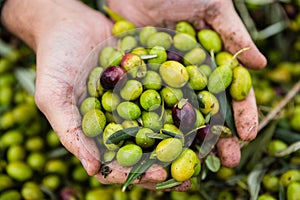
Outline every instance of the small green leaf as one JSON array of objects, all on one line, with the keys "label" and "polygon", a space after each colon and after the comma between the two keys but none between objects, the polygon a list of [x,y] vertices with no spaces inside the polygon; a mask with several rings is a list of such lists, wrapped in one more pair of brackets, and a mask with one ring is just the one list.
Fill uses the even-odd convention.
[{"label": "small green leaf", "polygon": [[145,134],[145,135],[150,138],[157,139],[163,139],[170,138],[170,136],[164,134],[158,133],[149,133],[151,132]]},{"label": "small green leaf", "polygon": [[183,183],[179,181],[177,181],[174,179],[170,179],[168,180],[167,180],[163,182],[157,183],[156,186],[156,190],[159,190],[171,188],[179,185]]},{"label": "small green leaf", "polygon": [[208,155],[206,159],[205,158],[205,163],[208,169],[213,172],[217,172],[220,168],[221,167],[221,163],[219,158],[213,155]]}]

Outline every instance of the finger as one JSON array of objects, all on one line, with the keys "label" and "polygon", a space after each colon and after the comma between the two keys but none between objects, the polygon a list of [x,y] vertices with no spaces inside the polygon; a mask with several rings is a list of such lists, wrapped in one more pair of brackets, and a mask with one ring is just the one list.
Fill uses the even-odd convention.
[{"label": "finger", "polygon": [[[132,167],[125,167],[118,164],[116,160],[112,162],[102,166],[100,171],[101,172],[94,176],[102,183],[105,184],[124,184],[130,172],[131,168]],[[167,173],[165,169],[160,165],[156,164],[154,164],[144,173],[142,174],[141,178],[137,179],[133,182],[133,184],[137,184],[137,183],[141,184],[146,183],[153,182],[153,183],[165,181],[167,177]]]},{"label": "finger", "polygon": [[253,69],[260,69],[265,67],[267,62],[264,56],[258,49],[252,40],[246,28],[236,12],[233,5],[232,1],[226,0],[216,0],[211,2],[206,13],[206,18],[207,23],[211,25],[221,36],[224,43],[225,49],[234,54],[240,50],[248,47],[251,49],[238,55],[238,58],[241,62],[246,67]]},{"label": "finger", "polygon": [[[63,87],[63,89],[57,89],[56,91],[46,90],[42,89],[48,87],[42,87],[46,83],[40,79],[37,79],[37,85],[35,99],[37,104],[39,108],[45,115],[49,121],[53,129],[57,134],[65,148],[77,157],[81,162],[89,175],[94,175],[99,171],[100,165],[99,157],[99,152],[95,143],[93,139],[85,136],[81,130],[81,120],[79,111],[77,107],[74,103],[71,86],[67,84],[60,83],[59,87]],[[49,101],[49,96],[51,98]]]},{"label": "finger", "polygon": [[233,136],[234,137],[223,138],[219,138],[219,139],[216,145],[217,149],[217,153],[221,161],[221,164],[226,167],[230,168],[234,168],[235,167],[239,164],[241,157],[241,152],[239,142],[237,137]]},{"label": "finger", "polygon": [[248,95],[245,99],[241,101],[237,101],[233,100],[232,103],[233,110],[235,123],[238,135],[242,140],[246,141],[250,141],[256,138],[258,130],[258,114],[257,107],[254,90],[252,87]]}]

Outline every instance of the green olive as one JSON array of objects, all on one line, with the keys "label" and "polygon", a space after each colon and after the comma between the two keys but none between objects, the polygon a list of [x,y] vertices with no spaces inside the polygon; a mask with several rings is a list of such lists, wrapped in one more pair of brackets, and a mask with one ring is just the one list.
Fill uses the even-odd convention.
[{"label": "green olive", "polygon": [[152,89],[157,90],[161,89],[162,85],[162,80],[160,76],[156,71],[148,70],[146,73],[145,77],[142,80],[143,87],[146,89]]},{"label": "green olive", "polygon": [[183,98],[183,94],[182,90],[178,88],[174,88],[166,86],[161,90],[161,96],[164,101],[166,106],[169,107],[173,107],[179,100]]},{"label": "green olive", "polygon": [[209,91],[213,93],[219,93],[223,91],[231,84],[233,77],[233,73],[231,69],[228,65],[220,65],[222,66],[218,66],[210,75],[208,79],[208,84],[207,86]]},{"label": "green olive", "polygon": [[279,179],[277,176],[267,174],[263,176],[262,183],[264,187],[265,188],[269,191],[277,192],[279,189],[280,184]]},{"label": "green olive", "polygon": [[5,132],[5,133],[1,135],[1,142],[4,147],[8,146],[22,144],[20,143],[24,142],[24,136],[21,131],[16,129],[11,129],[13,130],[9,130]]},{"label": "green olive", "polygon": [[252,81],[251,76],[249,72],[246,68],[242,66],[238,66],[233,69],[232,82],[229,88],[230,94],[233,99],[237,100],[241,100],[245,99],[248,95],[252,86]]},{"label": "green olive", "polygon": [[199,69],[207,76],[205,77],[209,77],[212,71],[212,70],[211,66],[210,66],[206,64],[203,64],[199,66]]},{"label": "green olive", "polygon": [[21,200],[22,198],[22,197],[18,190],[14,189],[8,189],[10,190],[3,191],[0,195],[0,200]]},{"label": "green olive", "polygon": [[126,52],[131,50],[137,46],[138,44],[138,43],[134,36],[128,35],[121,39],[119,46],[122,51]]},{"label": "green olive", "polygon": [[148,59],[147,63],[149,68],[152,70],[158,70],[161,64],[167,60],[167,54],[165,48],[161,46],[154,46],[154,47],[150,49],[149,54],[152,55],[156,55],[156,57],[154,58]]},{"label": "green olive", "polygon": [[68,166],[66,165],[65,161],[58,158],[52,158],[54,159],[50,159],[46,161],[44,171],[47,173],[54,173],[59,174],[63,176],[66,174],[67,174],[68,170]]},{"label": "green olive", "polygon": [[102,95],[101,99],[101,103],[103,107],[106,111],[111,112],[115,110],[116,110],[117,107],[120,102],[120,99],[118,95],[109,90],[107,91]]},{"label": "green olive", "polygon": [[195,109],[196,117],[195,127],[200,127],[204,125],[205,123],[205,119],[203,115],[200,111],[201,110]]},{"label": "green olive", "polygon": [[197,97],[198,95],[199,107],[200,111],[205,115],[209,114],[214,115],[219,111],[219,104],[218,100],[215,95],[214,95],[208,91],[204,90],[199,92],[198,91]]},{"label": "green olive", "polygon": [[205,88],[207,84],[207,79],[206,75],[196,66],[194,65],[185,66],[189,76],[189,80],[188,82],[191,87],[195,90],[201,90]]},{"label": "green olive", "polygon": [[25,146],[17,145],[13,145],[9,147],[7,151],[7,159],[9,162],[18,160],[22,160],[24,159],[26,155],[26,151],[24,147]]},{"label": "green olive", "polygon": [[165,49],[169,49],[171,46],[173,42],[171,35],[165,32],[157,32],[150,35],[147,41],[147,47],[152,48],[156,46],[161,46],[165,48]]},{"label": "green olive", "polygon": [[30,181],[31,182],[27,182],[24,184],[23,185],[21,189],[21,193],[22,197],[26,200],[33,199],[44,199],[45,197],[43,192],[40,186],[34,182]]},{"label": "green olive", "polygon": [[28,155],[26,160],[29,166],[34,170],[38,171],[42,171],[45,165],[46,161],[46,159],[44,155],[41,151],[35,151],[33,152],[32,152]]},{"label": "green olive", "polygon": [[136,47],[129,52],[135,54],[139,56],[145,55],[148,55],[148,50],[146,48],[139,46]]},{"label": "green olive", "polygon": [[143,92],[140,97],[140,103],[141,107],[147,111],[151,111],[156,109],[160,107],[161,103],[161,97],[159,93],[155,90],[147,90]]},{"label": "green olive", "polygon": [[96,109],[101,109],[101,104],[99,100],[97,99],[99,98],[93,97],[89,97],[85,98],[82,102],[80,106],[80,111],[82,115],[83,115],[89,111],[89,110]]},{"label": "green olive", "polygon": [[173,161],[171,165],[171,175],[175,180],[180,181],[184,181],[190,179],[194,174],[198,163],[198,159],[197,155],[193,150],[189,149],[185,149],[176,160]]},{"label": "green olive", "polygon": [[295,169],[291,169],[283,173],[280,177],[280,182],[283,186],[287,186],[292,182],[296,181],[300,181],[300,171]]},{"label": "green olive", "polygon": [[140,107],[136,104],[132,102],[121,102],[117,107],[117,112],[119,116],[125,119],[132,120],[136,119],[141,115],[141,111]]},{"label": "green olive", "polygon": [[82,123],[82,129],[85,135],[89,137],[94,137],[102,133],[106,123],[106,119],[105,115],[101,110],[97,109],[94,109],[89,111],[83,116]]},{"label": "green olive", "polygon": [[104,88],[102,86],[100,82],[100,76],[103,70],[103,68],[101,67],[94,67],[96,68],[92,69],[89,75],[87,85],[88,92],[90,96],[94,97],[98,97],[102,96],[103,92],[104,92]]},{"label": "green olive", "polygon": [[140,43],[144,46],[146,46],[148,41],[149,37],[154,34],[157,33],[157,29],[154,27],[150,26],[146,26],[140,31],[139,36]]},{"label": "green olive", "polygon": [[42,181],[42,185],[48,189],[52,190],[50,191],[55,191],[61,184],[61,180],[59,176],[60,175],[54,174],[50,174],[43,177]]},{"label": "green olive", "polygon": [[161,120],[159,115],[155,112],[151,112],[152,111],[148,112],[142,112],[142,116],[141,117],[143,125],[143,126],[151,129],[155,131],[161,130],[159,129],[161,128],[163,124],[162,120]]},{"label": "green olive", "polygon": [[184,54],[183,60],[185,65],[187,66],[188,65],[199,65],[203,63],[205,61],[206,57],[206,53],[203,49],[199,47],[196,47],[192,49]]},{"label": "green olive", "polygon": [[9,176],[17,180],[18,181],[23,181],[31,179],[33,175],[33,171],[32,170],[25,162],[20,160],[16,160],[16,161],[9,162],[7,166],[6,167],[6,171]]},{"label": "green olive", "polygon": [[185,141],[185,139],[183,132],[178,128],[178,127],[173,124],[171,124],[165,123],[163,126],[163,130],[166,130],[176,134],[180,136],[181,137],[181,141],[183,145]]},{"label": "green olive", "polygon": [[221,51],[222,47],[222,42],[220,37],[218,33],[213,30],[207,29],[203,29],[199,31],[197,35],[200,43],[207,51],[211,51],[212,50],[216,53],[220,51]]},{"label": "green olive", "polygon": [[171,60],[163,63],[161,65],[159,69],[159,72],[164,82],[168,85],[175,88],[180,88],[182,87],[188,82],[189,78],[188,73],[184,65],[176,61]]},{"label": "green olive", "polygon": [[287,200],[299,200],[300,198],[299,199],[300,195],[300,183],[298,182],[291,182],[287,187],[286,196]]},{"label": "green olive", "polygon": [[220,65],[227,65],[231,67],[232,69],[237,66],[239,65],[239,63],[237,59],[238,58],[236,58],[230,53],[226,51],[220,51],[222,52],[218,52],[215,57],[216,64],[219,66]]},{"label": "green olive", "polygon": [[128,80],[122,88],[121,87],[120,94],[123,99],[132,101],[137,99],[141,95],[143,91],[143,87],[142,83],[136,80]]},{"label": "green olive", "polygon": [[112,32],[114,36],[119,37],[123,37],[127,35],[131,35],[135,33],[136,32],[135,25],[130,22],[126,20],[121,20],[116,22],[115,22],[114,26],[113,24]]},{"label": "green olive", "polygon": [[131,166],[135,164],[141,159],[142,155],[143,154],[142,149],[140,146],[133,144],[127,144],[119,149],[116,155],[116,158],[118,162],[121,166]]},{"label": "green olive", "polygon": [[158,143],[155,150],[158,161],[159,160],[163,162],[171,162],[174,160],[181,154],[182,150],[182,145],[183,145],[180,139],[174,138],[167,138]]},{"label": "green olive", "polygon": [[186,33],[177,33],[173,38],[173,44],[175,48],[181,51],[188,51],[194,48],[197,44],[196,38]]},{"label": "green olive", "polygon": [[144,127],[145,128],[141,128],[137,133],[135,139],[136,144],[139,146],[143,148],[148,148],[152,147],[155,143],[155,139],[153,138],[148,137],[147,134],[148,133],[154,133],[154,131],[152,129]]},{"label": "green olive", "polygon": [[281,151],[287,148],[289,146],[286,143],[281,140],[277,139],[274,139],[270,141],[267,145],[267,150],[268,154],[272,156]]},{"label": "green olive", "polygon": [[13,177],[8,176],[10,175],[4,174],[1,173],[0,176],[0,191],[2,191],[13,186],[14,182],[12,178]]},{"label": "green olive", "polygon": [[121,141],[117,144],[110,144],[106,143],[107,139],[113,134],[117,131],[122,130],[123,128],[121,124],[119,124],[111,122],[112,123],[107,124],[107,125],[104,130],[103,135],[103,140],[105,147],[109,150],[114,151],[118,149],[124,142],[125,141]]},{"label": "green olive", "polygon": [[189,34],[190,35],[194,37],[196,36],[196,32],[193,26],[189,23],[185,21],[181,21],[177,23],[175,29],[176,32]]}]

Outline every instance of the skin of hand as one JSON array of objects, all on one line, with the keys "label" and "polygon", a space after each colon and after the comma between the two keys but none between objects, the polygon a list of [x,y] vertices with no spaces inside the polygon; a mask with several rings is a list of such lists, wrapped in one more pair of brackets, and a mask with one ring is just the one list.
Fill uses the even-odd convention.
[{"label": "skin of hand", "polygon": [[[77,106],[84,93],[84,87],[75,81],[79,76],[86,77],[87,74],[82,65],[91,50],[103,40],[107,39],[111,34],[112,23],[98,12],[91,9],[78,1],[70,0],[61,1],[57,0],[46,1],[22,0],[8,0],[5,5],[2,14],[3,24],[14,34],[24,41],[35,50],[37,58],[37,74],[35,99],[38,107],[43,112],[58,135],[63,145],[81,161],[89,175],[95,175],[100,182],[108,184],[124,182],[126,177],[125,173],[127,169],[112,163],[110,168],[115,169],[105,178],[99,173],[100,167],[99,152],[92,139],[85,137],[80,128],[80,115]],[[219,32],[225,44],[225,48],[234,53],[244,47],[252,47],[247,53],[243,53],[238,57],[245,66],[254,69],[260,69],[266,65],[266,61],[252,42],[250,37],[234,10],[231,1],[211,1],[199,0],[189,1],[188,5],[185,0],[171,1],[137,1],[129,0],[119,1],[111,0],[107,2],[111,8],[138,26],[151,25],[174,28],[175,23],[180,20],[186,20],[195,24],[199,29],[208,25]],[[153,189],[154,183],[165,179],[167,174],[160,166],[154,166],[135,184],[140,184],[144,187]],[[190,185],[185,183],[183,187],[176,190],[184,190]],[[171,12],[163,12],[171,7],[175,10]],[[22,13],[25,15],[19,15],[15,13]],[[24,9],[30,11],[24,13]]]}]

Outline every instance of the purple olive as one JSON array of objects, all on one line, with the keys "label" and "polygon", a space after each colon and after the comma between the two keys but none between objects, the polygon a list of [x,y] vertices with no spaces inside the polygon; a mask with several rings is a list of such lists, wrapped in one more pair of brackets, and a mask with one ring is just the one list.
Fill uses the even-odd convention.
[{"label": "purple olive", "polygon": [[192,146],[197,145],[201,145],[205,139],[208,139],[213,137],[211,130],[210,129],[211,127],[208,123],[205,127],[198,129],[193,142]]},{"label": "purple olive", "polygon": [[100,78],[100,82],[103,88],[108,89],[112,89],[116,86],[115,85],[119,83],[120,84],[119,82],[125,82],[127,78],[127,75],[125,71],[122,67],[118,66],[110,66],[103,70]]},{"label": "purple olive", "polygon": [[196,114],[193,106],[185,99],[181,99],[180,101],[173,106],[172,111],[172,115],[174,123],[179,129],[185,132],[191,130],[196,127],[195,126],[196,118]]},{"label": "purple olive", "polygon": [[168,51],[167,54],[167,60],[174,60],[180,62],[184,61],[183,60],[183,57],[177,53],[172,51]]}]

